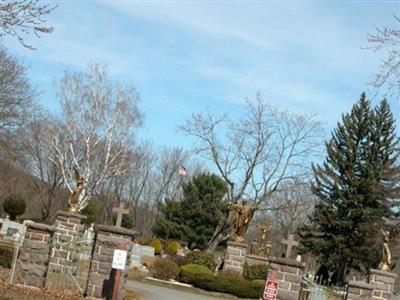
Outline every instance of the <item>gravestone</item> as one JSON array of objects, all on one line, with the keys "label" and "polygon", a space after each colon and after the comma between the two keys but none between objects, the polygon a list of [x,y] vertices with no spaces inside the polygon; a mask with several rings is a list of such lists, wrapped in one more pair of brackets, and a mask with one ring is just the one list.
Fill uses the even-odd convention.
[{"label": "gravestone", "polygon": [[130,267],[138,267],[142,266],[143,263],[142,258],[145,256],[150,257],[154,257],[155,255],[155,250],[153,247],[149,246],[145,246],[135,243],[132,248],[131,263]]},{"label": "gravestone", "polygon": [[17,233],[21,236],[25,236],[26,226],[23,224],[7,219],[5,219],[2,224],[3,224],[0,231],[0,235],[1,235],[6,239],[12,239],[12,241]]}]

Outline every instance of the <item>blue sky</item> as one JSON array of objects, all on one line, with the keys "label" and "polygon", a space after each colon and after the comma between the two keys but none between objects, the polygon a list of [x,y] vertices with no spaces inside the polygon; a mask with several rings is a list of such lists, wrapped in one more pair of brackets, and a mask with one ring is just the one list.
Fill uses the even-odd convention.
[{"label": "blue sky", "polygon": [[[366,83],[372,79],[382,57],[365,50],[367,32],[374,32],[376,26],[395,24],[392,13],[400,14],[400,4],[396,1],[332,1],[328,2],[306,1],[88,1],[62,1],[48,19],[48,23],[55,27],[55,32],[39,39],[31,37],[30,42],[39,49],[35,51],[24,49],[10,37],[1,41],[13,53],[30,66],[29,76],[41,92],[40,101],[51,110],[57,111],[58,107],[54,84],[55,80],[62,76],[64,70],[84,70],[88,62],[94,61],[107,64],[113,77],[133,84],[141,95],[141,107],[145,115],[145,123],[140,136],[154,140],[156,145],[188,146],[187,138],[176,132],[176,128],[192,113],[209,109],[218,113],[228,111],[237,116],[243,111],[245,98],[253,98],[258,90],[267,101],[281,108],[301,113],[314,113],[331,128],[357,99],[362,91],[368,90]],[[390,99],[394,107],[400,104]]]}]

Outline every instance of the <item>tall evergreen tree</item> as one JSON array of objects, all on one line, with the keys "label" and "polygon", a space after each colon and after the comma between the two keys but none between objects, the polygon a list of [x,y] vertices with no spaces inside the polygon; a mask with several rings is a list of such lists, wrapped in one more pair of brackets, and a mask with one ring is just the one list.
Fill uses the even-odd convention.
[{"label": "tall evergreen tree", "polygon": [[194,177],[187,183],[183,183],[183,197],[180,201],[170,200],[165,202],[160,208],[163,216],[157,220],[153,230],[155,234],[163,238],[185,240],[189,243],[189,248],[194,248],[205,249],[222,215],[227,208],[227,204],[224,197],[227,191],[225,182],[216,175],[206,173],[202,173]]},{"label": "tall evergreen tree", "polygon": [[312,252],[320,263],[336,274],[333,280],[340,284],[344,282],[346,274],[351,270],[367,271],[372,267],[376,267],[380,259],[382,242],[379,238],[381,229],[385,224],[384,220],[393,214],[394,199],[400,194],[397,185],[400,170],[396,164],[398,139],[395,132],[395,122],[388,104],[384,99],[374,111],[363,93],[360,99],[353,107],[350,113],[344,115],[334,131],[330,140],[326,145],[327,156],[322,165],[313,166],[314,178],[312,189],[319,201],[311,218],[311,225],[303,227],[302,233],[303,237],[302,242],[304,249]]}]

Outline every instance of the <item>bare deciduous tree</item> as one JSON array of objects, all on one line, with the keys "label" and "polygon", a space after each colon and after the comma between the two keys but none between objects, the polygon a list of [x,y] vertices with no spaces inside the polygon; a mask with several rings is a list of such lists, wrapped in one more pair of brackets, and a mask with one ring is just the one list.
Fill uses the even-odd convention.
[{"label": "bare deciduous tree", "polygon": [[42,218],[46,219],[60,207],[53,208],[55,202],[60,199],[62,180],[61,172],[57,164],[53,162],[55,158],[50,159],[53,154],[47,142],[50,137],[49,127],[56,126],[56,121],[49,116],[37,116],[28,123],[20,128],[17,132],[14,141],[18,146],[19,150],[17,154],[19,156],[16,160],[20,169],[25,171],[31,175],[30,177],[35,194],[39,201],[31,200],[41,204]]},{"label": "bare deciduous tree", "polygon": [[31,85],[26,74],[26,66],[21,63],[7,52],[5,48],[0,47],[0,137],[6,133],[14,130],[23,123],[31,114],[35,107],[34,102],[36,95],[36,91]]},{"label": "bare deciduous tree", "polygon": [[45,23],[44,17],[51,13],[56,7],[46,4],[41,5],[38,0],[2,0],[0,3],[0,36],[9,35],[16,37],[21,45],[30,49],[35,49],[32,45],[26,42],[25,36],[31,33],[38,37],[44,33],[50,33],[53,31],[53,27],[44,25]]},{"label": "bare deciduous tree", "polygon": [[98,64],[92,64],[86,73],[72,72],[66,72],[59,85],[59,96],[62,109],[62,125],[55,129],[51,143],[55,157],[54,161],[61,170],[65,185],[72,194],[75,186],[74,167],[84,179],[82,192],[79,197],[78,206],[80,211],[86,206],[94,191],[102,182],[113,176],[119,176],[127,170],[128,152],[134,141],[135,131],[142,122],[142,116],[138,108],[139,96],[133,87],[116,82],[110,79],[105,67]]},{"label": "bare deciduous tree", "polygon": [[[375,75],[375,77],[371,84],[374,88],[380,88],[387,85],[389,92],[398,96],[400,93],[400,28],[395,28],[386,27],[382,28],[377,28],[375,33],[367,35],[370,46],[366,48],[376,52],[385,52],[385,57],[382,59],[379,70]],[[396,22],[400,23],[400,18],[394,15]]]},{"label": "bare deciduous tree", "polygon": [[[216,116],[210,113],[204,114],[195,114],[179,129],[184,133],[195,138],[198,142],[194,150],[203,158],[210,161],[218,173],[226,182],[228,189],[227,197],[230,202],[237,203],[240,199],[247,198],[257,207],[268,202],[271,197],[279,188],[282,183],[293,178],[300,178],[309,174],[310,156],[321,143],[320,138],[320,123],[312,116],[305,116],[279,111],[269,105],[258,94],[256,100],[247,102],[247,110],[242,118],[235,120],[230,119],[228,115]],[[234,217],[232,213],[222,219],[209,243],[209,250],[215,249],[219,242],[227,239],[231,231]]]},{"label": "bare deciduous tree", "polygon": [[[272,195],[270,202],[266,210],[261,210],[260,212],[261,216],[269,220],[269,223],[274,224],[275,229],[279,232],[282,237],[286,237],[290,234],[296,232],[297,228],[307,222],[308,217],[313,211],[316,200],[310,189],[309,183],[299,182],[296,178],[284,183],[278,191]],[[270,210],[271,207],[275,209]]]}]

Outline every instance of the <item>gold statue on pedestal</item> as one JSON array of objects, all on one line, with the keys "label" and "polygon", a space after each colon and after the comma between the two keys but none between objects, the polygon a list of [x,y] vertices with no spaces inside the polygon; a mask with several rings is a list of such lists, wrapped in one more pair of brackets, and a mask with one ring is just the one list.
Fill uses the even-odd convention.
[{"label": "gold statue on pedestal", "polygon": [[271,249],[271,245],[267,239],[268,237],[269,227],[267,224],[263,223],[259,223],[256,225],[259,230],[260,230],[261,234],[259,245],[260,246],[258,251],[257,255],[269,257],[267,256],[270,256]]},{"label": "gold statue on pedestal", "polygon": [[384,240],[382,252],[382,260],[379,265],[379,269],[383,271],[390,271],[391,261],[391,254],[389,246],[390,238],[390,233],[389,231],[385,231],[381,229],[382,235],[383,233]]},{"label": "gold statue on pedestal", "polygon": [[254,206],[247,204],[247,202],[243,200],[241,204],[237,203],[236,204],[230,203],[230,208],[234,210],[236,214],[235,218],[234,229],[234,235],[233,237],[234,241],[239,242],[243,242],[245,233],[246,233],[247,229],[256,209]]},{"label": "gold statue on pedestal", "polygon": [[79,172],[77,168],[74,168],[75,177],[76,185],[75,189],[74,189],[69,198],[68,203],[69,208],[69,212],[77,212],[78,210],[78,201],[83,189],[83,185],[85,178],[79,174]]}]

